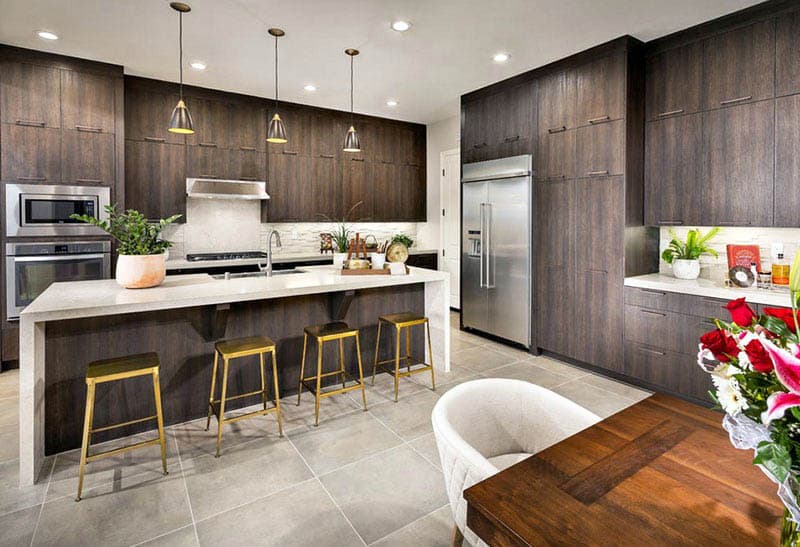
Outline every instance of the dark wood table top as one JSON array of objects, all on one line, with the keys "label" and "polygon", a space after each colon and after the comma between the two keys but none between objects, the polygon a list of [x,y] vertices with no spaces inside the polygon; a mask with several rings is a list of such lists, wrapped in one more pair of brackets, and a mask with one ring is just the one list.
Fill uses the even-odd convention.
[{"label": "dark wood table top", "polygon": [[541,452],[465,490],[464,496],[468,503],[468,527],[491,546],[518,545],[778,545],[783,507],[777,496],[777,487],[752,464],[752,452],[734,449],[721,425],[722,414],[658,393]]}]

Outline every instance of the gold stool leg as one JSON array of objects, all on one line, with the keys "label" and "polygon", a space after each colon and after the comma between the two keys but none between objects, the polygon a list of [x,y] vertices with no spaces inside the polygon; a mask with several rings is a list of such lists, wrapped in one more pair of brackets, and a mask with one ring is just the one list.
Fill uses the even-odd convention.
[{"label": "gold stool leg", "polygon": [[219,354],[215,347],[214,354],[214,359],[212,377],[210,393],[209,400],[209,406],[207,418],[207,424],[205,430],[208,431],[210,426],[210,421],[213,410],[213,402],[215,397],[216,379],[218,371],[218,358]]},{"label": "gold stool leg", "polygon": [[224,413],[226,398],[228,373],[229,371],[229,359],[225,356],[223,359],[223,374],[220,403],[218,419],[218,431],[215,457],[220,457],[220,451],[224,418]]},{"label": "gold stool leg", "polygon": [[80,459],[78,488],[76,500],[80,502],[81,498],[84,475],[90,440],[90,431],[92,427],[95,392],[95,382],[87,382],[87,389],[86,404],[82,442],[81,455]]},{"label": "gold stool leg", "polygon": [[346,378],[344,362],[344,349],[343,340],[341,337],[339,340],[339,357],[340,371],[342,379],[342,389],[345,389],[346,385]]},{"label": "gold stool leg", "polygon": [[267,406],[267,397],[265,379],[265,364],[264,353],[260,353],[259,356],[260,362],[261,384],[261,393],[263,409],[266,410]]},{"label": "gold stool leg", "polygon": [[427,319],[425,322],[425,328],[427,329],[428,349],[429,354],[428,359],[430,367],[431,373],[432,389],[434,392],[436,388],[435,385],[434,362],[433,360],[432,347],[431,339],[430,324]]},{"label": "gold stool leg", "polygon": [[159,371],[155,370],[152,376],[158,429],[163,471],[164,475],[168,475],[166,459],[166,455],[165,438],[160,390]]},{"label": "gold stool leg", "polygon": [[372,384],[374,387],[375,381],[376,372],[378,361],[379,355],[379,351],[381,336],[381,332],[382,322],[379,318],[378,326],[376,342],[375,355],[374,360],[372,380]]},{"label": "gold stool leg", "polygon": [[359,380],[361,388],[362,396],[363,410],[366,411],[367,409],[364,381],[362,363],[360,344],[360,337],[357,331],[355,336],[356,342],[357,357],[359,376]]},{"label": "gold stool leg", "polygon": [[304,333],[303,349],[302,356],[300,373],[298,389],[298,396],[297,405],[300,406],[300,400],[303,384],[304,368],[306,359],[308,335]]},{"label": "gold stool leg", "polygon": [[316,381],[315,404],[315,427],[318,426],[320,401],[321,379],[322,370],[323,348],[323,344],[322,340],[318,340],[318,346],[317,366]]},{"label": "gold stool leg", "polygon": [[399,384],[400,353],[401,339],[401,329],[399,326],[395,326],[396,333],[395,356],[395,373],[394,377],[395,397],[395,402],[398,402]]},{"label": "gold stool leg", "polygon": [[411,358],[411,347],[410,340],[411,328],[406,326],[406,359],[407,371],[410,372],[411,370],[412,359]]},{"label": "gold stool leg", "polygon": [[280,400],[278,380],[277,366],[276,357],[276,351],[274,347],[271,353],[272,353],[272,361],[273,377],[275,400],[274,398],[275,403],[279,432],[279,436],[283,438],[282,423],[280,407]]}]

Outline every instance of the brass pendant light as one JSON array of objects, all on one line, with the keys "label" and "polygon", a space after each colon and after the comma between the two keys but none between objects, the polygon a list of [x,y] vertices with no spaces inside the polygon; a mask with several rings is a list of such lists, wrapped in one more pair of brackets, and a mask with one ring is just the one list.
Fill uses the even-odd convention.
[{"label": "brass pendant light", "polygon": [[344,152],[360,152],[361,149],[358,135],[354,127],[353,116],[354,118],[354,102],[353,98],[354,94],[353,65],[354,57],[360,53],[358,50],[349,48],[344,51],[350,58],[350,126],[346,134],[343,149]]},{"label": "brass pendant light", "polygon": [[284,36],[285,32],[281,29],[275,28],[270,28],[267,32],[275,38],[275,112],[269,124],[267,138],[267,142],[271,143],[282,144],[288,142],[287,133],[284,124],[277,111],[278,107],[278,38]]},{"label": "brass pendant light", "polygon": [[181,2],[171,2],[170,7],[179,13],[179,55],[180,67],[179,71],[180,77],[180,98],[172,113],[169,124],[169,132],[181,134],[194,134],[193,122],[189,111],[183,99],[183,53],[182,30],[182,18],[184,13],[188,13],[191,9],[189,5]]}]

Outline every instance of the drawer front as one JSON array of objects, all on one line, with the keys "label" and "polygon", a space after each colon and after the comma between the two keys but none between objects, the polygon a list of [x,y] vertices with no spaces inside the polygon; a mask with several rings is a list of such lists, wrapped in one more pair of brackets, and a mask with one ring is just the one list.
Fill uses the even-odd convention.
[{"label": "drawer front", "polygon": [[691,397],[701,402],[710,402],[708,392],[712,387],[711,377],[697,366],[695,357],[691,355],[657,348],[631,341],[625,341],[625,374],[650,383],[669,391]]},{"label": "drawer front", "polygon": [[681,295],[683,303],[681,311],[688,315],[692,315],[704,318],[719,318],[726,321],[730,319],[729,312],[724,308],[731,299],[722,299],[689,295]]},{"label": "drawer front", "polygon": [[685,333],[681,326],[685,319],[679,314],[669,311],[639,307],[626,304],[625,308],[624,335],[625,339],[658,347],[678,351],[685,346]]},{"label": "drawer front", "polygon": [[625,287],[624,294],[625,304],[660,310],[681,311],[682,302],[679,294],[659,290],[633,287]]}]

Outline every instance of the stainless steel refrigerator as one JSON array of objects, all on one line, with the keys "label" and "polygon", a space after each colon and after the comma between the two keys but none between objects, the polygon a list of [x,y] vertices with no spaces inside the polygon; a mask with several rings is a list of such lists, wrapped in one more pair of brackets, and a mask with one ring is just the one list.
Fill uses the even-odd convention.
[{"label": "stainless steel refrigerator", "polygon": [[522,155],[495,160],[465,164],[462,169],[462,268],[461,284],[463,327],[483,332],[529,347],[531,343],[531,247],[532,235],[531,224],[532,208],[531,155]]}]

